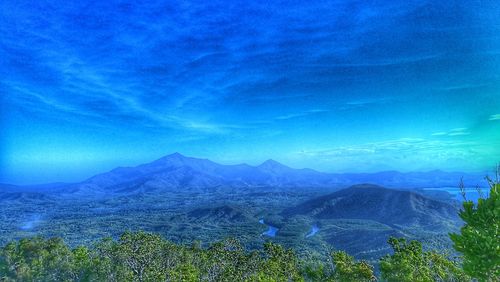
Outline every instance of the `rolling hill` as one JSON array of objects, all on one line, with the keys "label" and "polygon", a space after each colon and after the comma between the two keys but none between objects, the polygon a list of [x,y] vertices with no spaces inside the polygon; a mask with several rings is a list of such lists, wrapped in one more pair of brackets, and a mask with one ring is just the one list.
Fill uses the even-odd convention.
[{"label": "rolling hill", "polygon": [[417,225],[423,227],[436,228],[437,225],[441,225],[450,222],[458,222],[459,220],[457,208],[450,204],[428,198],[420,194],[414,192],[389,189],[374,185],[356,185],[345,189],[323,196],[309,200],[299,205],[285,210],[282,214],[288,217],[300,215],[307,216],[317,219],[350,219],[371,220],[391,226],[408,226]]}]

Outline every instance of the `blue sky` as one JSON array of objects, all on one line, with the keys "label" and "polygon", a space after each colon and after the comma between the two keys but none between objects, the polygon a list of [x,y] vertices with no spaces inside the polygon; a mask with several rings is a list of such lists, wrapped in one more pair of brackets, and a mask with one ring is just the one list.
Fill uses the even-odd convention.
[{"label": "blue sky", "polygon": [[176,151],[186,155],[208,158],[223,163],[260,163],[270,157],[294,167],[309,167],[324,171],[341,172],[376,171],[392,169],[404,171],[436,169],[470,171],[489,171],[500,158],[500,5],[497,1],[310,1],[184,1],[144,1],[140,3],[121,1],[31,1],[8,0],[0,2],[0,92],[1,96],[0,183],[36,183],[58,181],[76,181],[114,167],[143,163]]}]

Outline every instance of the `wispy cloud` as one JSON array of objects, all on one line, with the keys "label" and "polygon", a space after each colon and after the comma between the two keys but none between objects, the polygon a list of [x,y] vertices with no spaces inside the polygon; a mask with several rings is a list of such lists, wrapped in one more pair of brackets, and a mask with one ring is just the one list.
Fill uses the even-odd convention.
[{"label": "wispy cloud", "polygon": [[437,132],[430,134],[433,136],[461,136],[470,135],[470,133],[468,130],[468,128],[454,128],[448,131],[443,131]]},{"label": "wispy cloud", "polygon": [[327,149],[307,151],[308,150],[301,151],[300,154],[315,156],[357,156],[369,154],[379,154],[388,152],[392,152],[396,154],[406,154],[406,155],[425,151],[427,152],[431,151],[436,152],[440,150],[448,151],[445,148],[454,148],[461,147],[465,145],[472,145],[476,143],[472,142],[466,142],[446,141],[430,140],[419,138],[401,138],[399,139],[366,143],[357,145],[343,146]]},{"label": "wispy cloud", "polygon": [[[496,35],[488,23],[499,11],[484,1],[461,1],[448,10],[448,4],[430,5],[428,1],[378,1],[369,5],[361,1],[310,1],[305,5],[299,1],[292,1],[283,6],[283,1],[248,1],[243,5],[229,1],[214,0],[193,2],[177,1],[125,1],[117,5],[116,1],[62,1],[55,5],[45,1],[35,1],[33,5],[23,5],[18,1],[0,1],[0,90],[2,97],[2,120],[14,120],[2,132],[7,132],[12,144],[22,138],[26,146],[12,146],[10,153],[13,159],[26,147],[50,151],[54,146],[39,148],[39,139],[66,140],[65,133],[81,127],[82,150],[92,145],[96,148],[115,147],[127,151],[131,144],[145,144],[146,152],[161,139],[165,147],[176,140],[200,140],[195,146],[217,154],[234,148],[232,154],[239,155],[245,145],[253,151],[269,152],[270,143],[282,150],[279,154],[288,155],[294,143],[315,144],[329,139],[343,156],[371,154],[387,151],[390,158],[399,157],[393,147],[404,151],[431,143],[403,140],[392,143],[337,147],[342,140],[376,140],[380,135],[392,136],[412,130],[415,136],[428,135],[429,121],[439,123],[441,129],[433,134],[435,141],[452,141],[471,133],[480,136],[472,126],[483,112],[493,112],[499,96],[488,92],[499,84],[495,61],[491,59],[498,51],[492,41]],[[463,124],[471,125],[471,129],[453,129],[448,118],[463,109]],[[467,89],[483,93],[489,99],[481,99],[464,91],[446,92]],[[20,127],[27,132],[40,131],[40,136],[20,136]],[[354,159],[346,166],[355,167],[361,159]],[[498,120],[498,114],[493,114],[489,120]],[[103,138],[111,134],[118,138]]]},{"label": "wispy cloud", "polygon": [[407,169],[417,170],[431,167],[438,168],[440,167],[455,168],[476,166],[484,160],[484,153],[488,150],[488,146],[477,142],[442,140],[433,140],[418,138],[403,138],[399,139],[353,145],[338,146],[330,148],[316,149],[309,150],[305,149],[295,153],[298,159],[315,161],[318,164],[338,170],[344,170],[344,166],[353,162],[358,164],[357,170],[362,171],[369,169],[378,171],[388,169],[399,169],[403,167]]},{"label": "wispy cloud", "polygon": [[304,117],[315,114],[321,113],[328,112],[327,110],[318,109],[315,109],[311,110],[301,112],[284,115],[278,116],[274,119],[279,120],[286,120],[295,118]]},{"label": "wispy cloud", "polygon": [[385,96],[387,97],[380,97],[366,98],[348,101],[340,106],[339,109],[344,110],[351,110],[357,108],[374,106],[379,105],[384,105],[390,103],[396,102],[398,99],[394,97],[389,97]]},{"label": "wispy cloud", "polygon": [[444,136],[448,135],[448,132],[436,132],[431,134],[433,135],[431,136]]},{"label": "wispy cloud", "polygon": [[482,88],[490,85],[490,83],[467,83],[465,84],[460,84],[454,85],[438,88],[438,90],[451,91],[471,90],[472,89]]},{"label": "wispy cloud", "polygon": [[489,119],[491,121],[500,120],[500,114],[494,114],[490,116]]}]

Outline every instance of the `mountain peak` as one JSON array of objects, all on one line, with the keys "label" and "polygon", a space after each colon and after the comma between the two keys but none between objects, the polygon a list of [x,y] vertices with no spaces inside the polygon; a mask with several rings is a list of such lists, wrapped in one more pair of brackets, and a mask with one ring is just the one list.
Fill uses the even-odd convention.
[{"label": "mountain peak", "polygon": [[286,170],[290,170],[291,168],[276,161],[272,159],[269,159],[267,160],[258,166],[258,168],[265,170],[274,171],[274,172]]},{"label": "mountain peak", "polygon": [[178,152],[173,152],[175,153],[170,154],[164,157],[167,158],[185,158],[187,157],[183,155]]},{"label": "mountain peak", "polygon": [[378,185],[366,183],[361,183],[363,184],[359,184],[353,185],[345,189],[384,189],[386,190],[389,189]]},{"label": "mountain peak", "polygon": [[177,152],[174,153],[170,154],[162,157],[153,162],[153,163],[157,162],[174,161],[172,160],[178,161],[185,160],[189,158]]},{"label": "mountain peak", "polygon": [[170,167],[171,166],[175,166],[190,165],[198,161],[203,161],[200,159],[198,159],[185,156],[177,152],[170,154],[156,160],[150,163],[142,165],[143,166],[156,166],[154,167],[161,166],[166,166]]},{"label": "mountain peak", "polygon": [[263,163],[259,165],[259,167],[268,166],[284,166],[284,165],[272,159],[269,159],[263,162]]}]

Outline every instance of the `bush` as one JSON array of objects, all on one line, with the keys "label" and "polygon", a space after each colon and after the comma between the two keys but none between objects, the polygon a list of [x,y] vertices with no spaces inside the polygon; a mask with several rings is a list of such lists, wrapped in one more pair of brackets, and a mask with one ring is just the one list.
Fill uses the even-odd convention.
[{"label": "bush", "polygon": [[403,238],[390,238],[389,242],[394,252],[392,255],[388,255],[380,259],[380,267],[382,279],[391,282],[405,282],[458,281],[470,281],[470,278],[466,276],[457,263],[449,260],[443,255],[433,251],[423,251],[421,243],[417,241],[412,241],[408,242]]},{"label": "bush", "polygon": [[464,198],[463,208],[460,212],[460,216],[465,223],[461,230],[460,234],[449,234],[454,244],[454,248],[459,252],[463,254],[463,267],[465,272],[471,276],[483,281],[500,281],[500,199],[499,195],[500,191],[500,184],[497,179],[495,182],[489,180],[490,187],[489,196],[486,198],[479,198],[477,204]]}]

